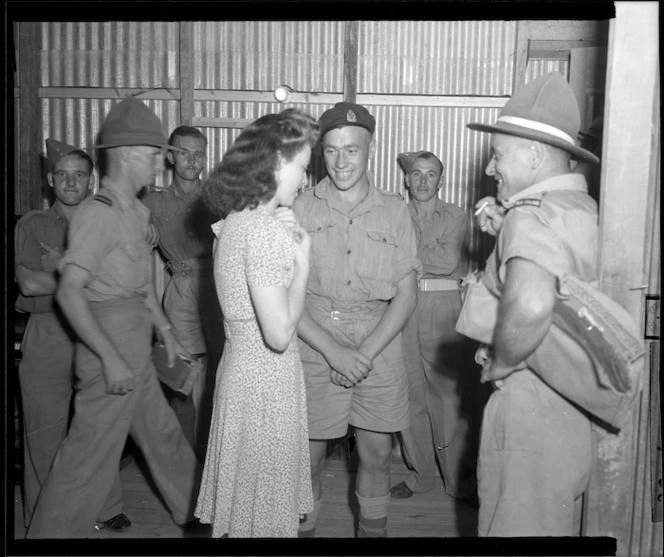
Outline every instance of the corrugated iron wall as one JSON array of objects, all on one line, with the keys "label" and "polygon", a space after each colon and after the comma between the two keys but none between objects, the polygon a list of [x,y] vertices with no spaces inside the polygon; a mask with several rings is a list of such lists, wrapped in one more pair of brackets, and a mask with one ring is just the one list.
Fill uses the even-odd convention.
[{"label": "corrugated iron wall", "polygon": [[42,87],[134,87],[141,88],[164,87],[177,88],[179,83],[178,72],[179,24],[175,22],[51,22],[42,24]]},{"label": "corrugated iron wall", "polygon": [[195,89],[247,90],[273,90],[281,84],[286,84],[298,91],[323,92],[342,92],[343,82],[344,22],[281,21],[277,22],[198,22],[194,24],[195,46]]},{"label": "corrugated iron wall", "polygon": [[569,77],[569,59],[564,60],[560,59],[560,60],[555,59],[551,60],[547,59],[530,59],[527,64],[525,81],[526,83],[540,76],[553,71],[557,71],[567,78]]},{"label": "corrugated iron wall", "polygon": [[469,95],[496,96],[511,95],[516,28],[515,21],[374,21],[360,23],[359,29],[358,78],[358,93],[408,94],[413,95]]}]

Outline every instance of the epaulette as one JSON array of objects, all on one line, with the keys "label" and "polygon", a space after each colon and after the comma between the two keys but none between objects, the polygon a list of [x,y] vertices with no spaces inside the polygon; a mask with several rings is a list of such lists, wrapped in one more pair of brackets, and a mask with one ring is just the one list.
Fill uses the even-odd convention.
[{"label": "epaulette", "polygon": [[31,210],[27,212],[22,216],[20,220],[22,220],[26,221],[34,217],[35,216],[47,216],[50,210],[46,209],[37,209],[35,210]]},{"label": "epaulette", "polygon": [[539,207],[541,206],[542,200],[538,198],[523,198],[514,202],[512,208],[520,206],[532,206]]},{"label": "epaulette", "polygon": [[382,188],[380,187],[376,187],[376,190],[381,194],[387,197],[395,197],[399,198],[403,200],[403,198],[399,192],[390,191]]},{"label": "epaulette", "polygon": [[113,206],[114,203],[113,200],[102,193],[99,193],[95,195],[94,200],[98,201],[105,204],[109,206]]}]

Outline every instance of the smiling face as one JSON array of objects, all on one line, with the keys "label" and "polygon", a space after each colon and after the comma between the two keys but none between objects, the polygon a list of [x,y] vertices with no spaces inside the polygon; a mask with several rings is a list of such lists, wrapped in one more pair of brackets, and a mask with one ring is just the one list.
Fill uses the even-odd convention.
[{"label": "smiling face", "polygon": [[88,194],[93,182],[93,177],[91,170],[90,162],[86,159],[76,154],[72,154],[63,157],[57,161],[52,171],[48,173],[47,178],[49,186],[53,188],[56,200],[67,206],[77,206]]},{"label": "smiling face", "polygon": [[410,194],[418,202],[425,203],[434,198],[436,195],[440,186],[442,177],[441,164],[436,159],[419,157],[414,161],[406,178],[406,180]]},{"label": "smiling face", "polygon": [[182,136],[177,135],[173,139],[172,145],[186,151],[169,151],[167,155],[168,160],[173,166],[173,172],[180,180],[189,181],[197,181],[206,163],[206,151],[207,147],[204,139],[198,137]]},{"label": "smiling face", "polygon": [[506,200],[534,183],[532,166],[529,148],[531,140],[505,134],[493,133],[491,140],[491,157],[485,171],[487,175],[492,176],[497,182],[497,199],[501,201]]},{"label": "smiling face", "polygon": [[375,148],[375,144],[369,131],[359,126],[346,126],[328,131],[322,139],[322,148],[328,175],[339,191],[347,191],[359,184],[368,183],[366,175],[369,157],[373,155]]},{"label": "smiling face", "polygon": [[307,171],[311,155],[311,149],[307,144],[291,161],[287,161],[280,159],[280,166],[275,173],[275,177],[277,185],[277,190],[275,195],[278,206],[290,207],[297,196],[300,189],[306,186],[308,182]]}]

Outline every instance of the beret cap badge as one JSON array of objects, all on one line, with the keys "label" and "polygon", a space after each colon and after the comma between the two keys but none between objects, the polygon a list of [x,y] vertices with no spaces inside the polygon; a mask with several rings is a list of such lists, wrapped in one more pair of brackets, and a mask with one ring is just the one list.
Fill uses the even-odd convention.
[{"label": "beret cap badge", "polygon": [[355,114],[352,110],[348,110],[346,117],[348,122],[353,122],[353,123],[357,122],[357,118]]}]

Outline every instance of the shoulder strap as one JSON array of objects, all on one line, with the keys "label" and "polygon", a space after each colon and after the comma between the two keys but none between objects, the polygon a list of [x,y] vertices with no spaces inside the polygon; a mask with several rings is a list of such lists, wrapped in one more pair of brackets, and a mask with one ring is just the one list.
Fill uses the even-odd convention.
[{"label": "shoulder strap", "polygon": [[113,200],[102,193],[99,193],[95,195],[94,200],[105,204],[109,206],[113,206],[114,203]]}]

